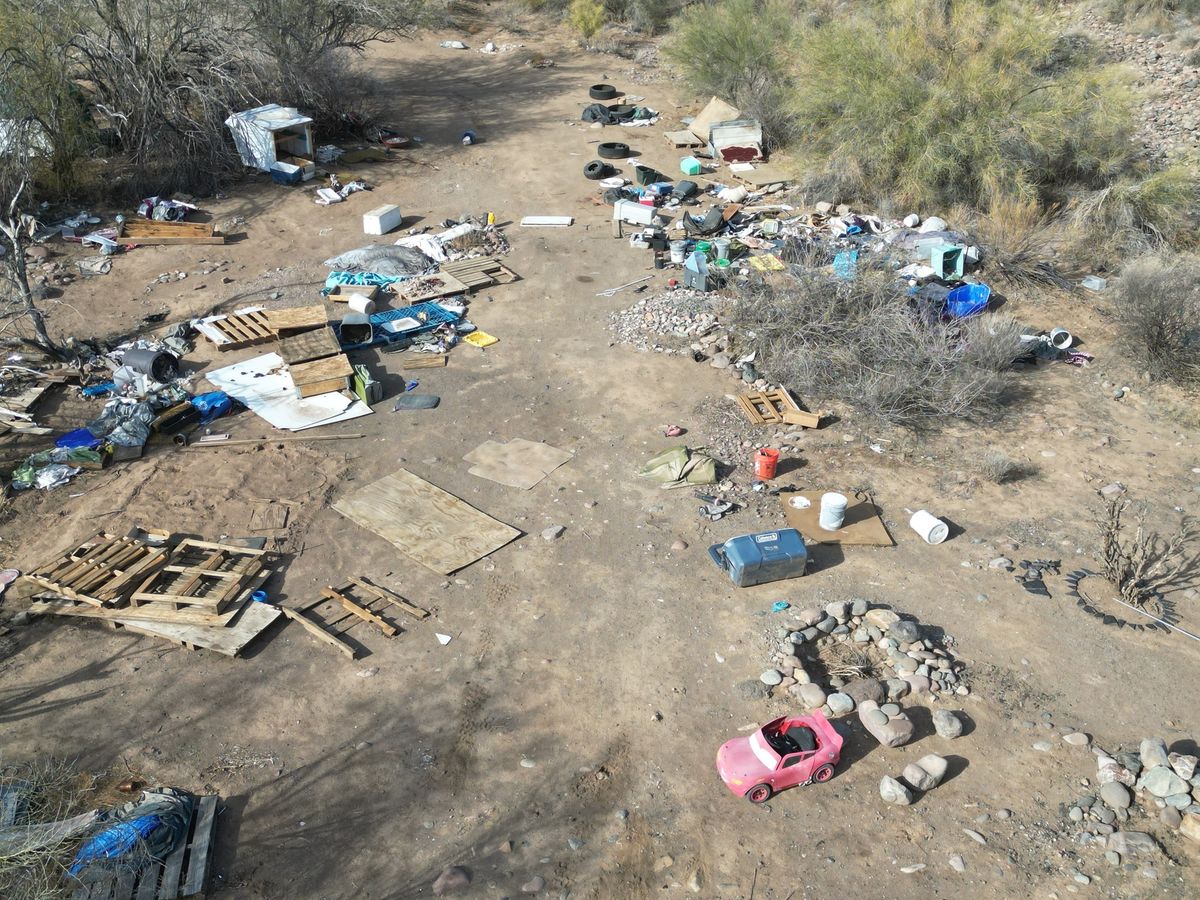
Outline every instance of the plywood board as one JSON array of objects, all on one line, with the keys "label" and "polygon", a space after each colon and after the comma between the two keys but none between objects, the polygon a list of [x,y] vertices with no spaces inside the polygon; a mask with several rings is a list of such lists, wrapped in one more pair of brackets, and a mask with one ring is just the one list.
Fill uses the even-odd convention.
[{"label": "plywood board", "polygon": [[708,144],[711,128],[714,123],[738,119],[741,114],[737,108],[713,95],[709,102],[690,124],[688,129],[704,144]]},{"label": "plywood board", "polygon": [[572,458],[573,453],[542,443],[518,438],[505,443],[486,441],[462,458],[471,464],[470,474],[512,487],[528,490],[535,486],[551,472]]},{"label": "plywood board", "polygon": [[154,221],[138,218],[129,218],[118,227],[118,236],[120,241],[148,245],[199,244],[225,244],[225,236],[216,232],[213,224],[201,223]]},{"label": "plywood board", "polygon": [[333,508],[362,527],[378,534],[416,561],[442,575],[448,575],[509,543],[522,534],[517,529],[496,520],[407,470],[402,469],[362,488],[334,502]]},{"label": "plywood board", "polygon": [[[841,530],[829,532],[819,526],[820,498],[825,491],[782,492],[780,498],[788,524],[809,540],[817,543],[870,546],[894,546],[894,542],[880,516],[880,511],[869,496],[861,493],[850,498]],[[808,500],[810,505],[806,508],[798,508],[792,505],[791,500],[796,497],[802,497]]]},{"label": "plywood board", "polygon": [[786,171],[780,168],[768,165],[757,165],[751,170],[747,171],[737,170],[731,170],[729,174],[751,187],[763,187],[777,183],[785,183],[792,180],[792,176]]},{"label": "plywood board", "polygon": [[341,353],[341,347],[332,328],[325,327],[286,337],[280,340],[278,352],[281,358],[290,365],[335,355]]},{"label": "plywood board", "polygon": [[328,325],[328,316],[323,305],[271,310],[266,313],[268,327],[277,333],[304,331]]},{"label": "plywood board", "polygon": [[223,627],[211,627],[199,625],[180,625],[123,618],[113,620],[127,629],[136,633],[163,638],[193,648],[209,649],[226,656],[235,657],[281,614],[278,608],[268,603],[249,602],[241,611],[234,621]]}]

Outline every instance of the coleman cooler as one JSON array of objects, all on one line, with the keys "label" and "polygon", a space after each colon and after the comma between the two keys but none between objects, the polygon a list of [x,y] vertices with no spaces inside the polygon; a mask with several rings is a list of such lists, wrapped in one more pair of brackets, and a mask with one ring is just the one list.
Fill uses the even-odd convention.
[{"label": "coleman cooler", "polygon": [[807,553],[803,539],[798,531],[789,528],[780,530],[740,536],[709,547],[709,555],[716,565],[726,571],[735,585],[741,587],[757,585],[804,575],[807,563]]}]

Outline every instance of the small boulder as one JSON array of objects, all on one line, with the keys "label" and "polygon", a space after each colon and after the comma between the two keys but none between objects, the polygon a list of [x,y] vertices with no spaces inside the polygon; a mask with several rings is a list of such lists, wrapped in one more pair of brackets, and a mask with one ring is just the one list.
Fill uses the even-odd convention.
[{"label": "small boulder", "polygon": [[854,710],[855,706],[855,701],[845,693],[837,692],[828,695],[826,702],[832,714],[836,716],[847,714]]},{"label": "small boulder", "polygon": [[565,526],[559,525],[554,525],[542,530],[541,535],[545,541],[553,541],[558,539],[564,534],[566,529]]},{"label": "small boulder", "polygon": [[817,709],[825,705],[828,699],[825,691],[817,684],[810,683],[799,685],[798,694],[804,704],[810,709]]},{"label": "small boulder", "polygon": [[888,701],[903,699],[911,690],[909,683],[899,678],[890,678],[885,680],[886,698]]},{"label": "small boulder", "polygon": [[1139,780],[1138,785],[1148,791],[1156,797],[1165,798],[1174,795],[1188,792],[1188,784],[1165,765],[1156,765],[1145,770]]},{"label": "small boulder", "polygon": [[825,613],[834,618],[840,623],[846,622],[850,617],[850,611],[851,603],[848,601],[838,601],[827,604],[824,609]]},{"label": "small boulder", "polygon": [[942,709],[937,709],[932,712],[932,720],[935,730],[939,737],[947,739],[955,739],[963,733],[963,723],[953,711]]},{"label": "small boulder", "polygon": [[1198,760],[1197,756],[1174,753],[1169,753],[1168,758],[1170,767],[1180,778],[1190,781],[1194,776],[1196,771]]},{"label": "small boulder", "polygon": [[[895,716],[887,716],[874,701],[867,700],[859,707],[859,718],[866,729],[883,746],[894,748],[905,744],[913,737],[913,724],[907,715],[902,712]],[[879,717],[883,717],[882,723]]]},{"label": "small boulder", "polygon": [[868,610],[863,617],[866,624],[875,626],[885,633],[893,623],[899,621],[899,616],[891,610],[880,608]]},{"label": "small boulder", "polygon": [[545,886],[545,881],[543,877],[539,876],[535,876],[520,886],[521,892],[527,894],[536,894],[541,892]]},{"label": "small boulder", "polygon": [[449,893],[455,893],[465,890],[471,884],[471,876],[464,868],[456,866],[449,866],[444,868],[434,881],[432,887],[433,893],[439,896]]},{"label": "small boulder", "polygon": [[851,601],[851,615],[859,617],[865,616],[869,609],[869,601],[862,598],[857,598]]},{"label": "small boulder", "polygon": [[948,765],[945,759],[935,754],[930,754],[913,763],[906,766],[902,774],[903,779],[915,789],[924,792],[936,788],[941,782],[945,775]]},{"label": "small boulder", "polygon": [[1160,813],[1160,820],[1165,824],[1172,828],[1178,828],[1182,825],[1183,815],[1178,809],[1167,805]]},{"label": "small boulder", "polygon": [[810,627],[814,626],[826,616],[824,610],[817,608],[809,608],[801,611],[797,613],[796,617],[803,627]]},{"label": "small boulder", "polygon": [[897,780],[889,776],[885,776],[880,780],[879,790],[881,798],[889,804],[907,806],[913,802],[913,794],[907,787]]},{"label": "small boulder", "polygon": [[887,635],[901,644],[912,643],[919,640],[921,636],[920,627],[916,622],[909,620],[898,620],[890,625],[887,629]]},{"label": "small boulder", "polygon": [[1124,785],[1115,781],[1100,785],[1099,793],[1100,798],[1110,809],[1127,809],[1131,802],[1131,795],[1128,788]]},{"label": "small boulder", "polygon": [[871,700],[877,703],[882,703],[886,698],[886,693],[882,684],[877,679],[861,679],[851,682],[845,686],[844,693],[848,694],[858,705],[867,700]]},{"label": "small boulder", "polygon": [[816,624],[817,631],[827,634],[831,633],[838,625],[837,620],[831,616],[827,616]]},{"label": "small boulder", "polygon": [[1074,732],[1063,736],[1063,741],[1073,746],[1082,747],[1089,746],[1091,739],[1086,733],[1078,732]]},{"label": "small boulder", "polygon": [[1190,812],[1183,815],[1179,829],[1181,833],[1195,843],[1200,844],[1200,814]]},{"label": "small boulder", "polygon": [[1139,748],[1139,758],[1142,765],[1145,769],[1157,767],[1169,767],[1169,755],[1165,742],[1159,738],[1148,738],[1141,741]]},{"label": "small boulder", "polygon": [[1119,831],[1107,836],[1105,845],[1106,849],[1120,854],[1123,858],[1133,855],[1153,855],[1159,853],[1159,848],[1152,836],[1147,833],[1132,831]]},{"label": "small boulder", "polygon": [[779,685],[783,678],[782,674],[778,670],[772,669],[768,669],[760,674],[759,679],[764,685],[771,686]]}]

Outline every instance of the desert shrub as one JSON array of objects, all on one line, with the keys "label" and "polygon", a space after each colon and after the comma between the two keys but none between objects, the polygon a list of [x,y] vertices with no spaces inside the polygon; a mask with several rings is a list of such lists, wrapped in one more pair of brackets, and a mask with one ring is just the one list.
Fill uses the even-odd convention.
[{"label": "desert shrub", "polygon": [[1124,350],[1155,377],[1180,382],[1200,381],[1200,259],[1158,250],[1128,264],[1115,286],[1113,294],[1120,337]]},{"label": "desert shrub", "polygon": [[1162,29],[1170,26],[1174,18],[1200,18],[1200,0],[1108,0],[1104,5],[1109,17],[1115,21],[1122,21],[1136,24],[1147,29]]},{"label": "desert shrub", "polygon": [[1056,217],[1056,210],[1046,210],[1036,200],[1002,195],[991,199],[985,213],[974,213],[968,209],[960,210],[955,219],[970,222],[972,236],[983,250],[989,277],[1002,279],[1015,286],[1046,285],[1068,288],[1072,283],[1062,269],[1058,249],[1063,237],[1062,223]]},{"label": "desert shrub", "polygon": [[885,423],[916,428],[934,427],[944,419],[972,419],[997,409],[1012,398],[1011,364],[1020,354],[1020,329],[1010,319],[990,315],[949,322],[915,305],[888,273],[865,271],[852,281],[835,280],[819,270],[803,268],[785,283],[760,285],[745,289],[735,300],[733,320],[756,351],[760,369],[767,377],[788,385],[810,397],[844,400],[866,417]]},{"label": "desert shrub", "polygon": [[572,0],[567,13],[567,19],[570,25],[578,31],[584,39],[591,38],[606,22],[606,13],[604,5],[600,0]]},{"label": "desert shrub", "polygon": [[688,6],[675,21],[672,38],[666,46],[667,55],[677,63],[695,90],[702,95],[718,95],[739,107],[744,113],[761,120],[765,139],[772,145],[785,144],[791,138],[794,121],[789,101],[793,90],[792,61],[797,52],[797,3],[785,0],[723,0]]},{"label": "desert shrub", "polygon": [[1019,480],[1034,473],[1035,469],[1031,464],[1012,458],[1002,451],[996,450],[989,450],[977,459],[975,466],[977,472],[983,477],[996,484],[1004,484]]},{"label": "desert shrub", "polygon": [[1120,498],[1108,501],[1099,523],[1101,535],[1104,574],[1126,603],[1144,609],[1161,594],[1188,582],[1195,572],[1200,556],[1196,549],[1196,542],[1200,535],[1200,520],[1184,515],[1173,532],[1165,536],[1147,529],[1147,509],[1144,503],[1134,507],[1132,528],[1126,515],[1132,504]]},{"label": "desert shrub", "polygon": [[663,27],[679,10],[682,5],[682,0],[605,0],[606,18],[611,21],[623,22],[635,31],[650,34],[658,33]]},{"label": "desert shrub", "polygon": [[1099,189],[1083,193],[1072,199],[1069,207],[1073,225],[1094,239],[1097,234],[1106,237],[1112,246],[1111,253],[1139,253],[1163,242],[1178,246],[1196,242],[1195,224],[1200,202],[1200,176],[1193,165],[1180,163],[1143,176],[1126,175]]}]

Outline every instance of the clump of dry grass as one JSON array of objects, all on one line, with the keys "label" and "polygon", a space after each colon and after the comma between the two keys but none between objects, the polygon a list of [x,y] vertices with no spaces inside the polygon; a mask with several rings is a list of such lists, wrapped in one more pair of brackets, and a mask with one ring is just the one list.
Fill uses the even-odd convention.
[{"label": "clump of dry grass", "polygon": [[0,767],[0,791],[16,793],[16,818],[7,828],[0,827],[0,897],[16,900],[42,900],[46,898],[66,896],[64,875],[70,863],[77,841],[60,833],[52,824],[78,814],[84,809],[84,801],[90,792],[90,780],[84,777],[67,761],[51,758],[40,758],[26,763]]},{"label": "clump of dry grass", "polygon": [[1012,458],[1002,451],[996,450],[991,450],[984,453],[976,462],[975,468],[979,475],[996,484],[1010,483],[1033,474],[1036,470],[1031,464]]},{"label": "clump of dry grass", "polygon": [[1158,251],[1137,259],[1125,268],[1113,291],[1113,296],[1123,349],[1156,378],[1183,383],[1200,381],[1200,258]]}]

